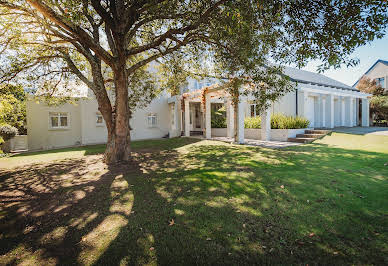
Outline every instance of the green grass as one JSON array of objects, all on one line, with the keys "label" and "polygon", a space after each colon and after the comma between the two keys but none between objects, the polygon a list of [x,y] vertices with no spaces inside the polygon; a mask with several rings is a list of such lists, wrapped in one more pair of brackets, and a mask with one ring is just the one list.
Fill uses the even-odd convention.
[{"label": "green grass", "polygon": [[[1,250],[0,264],[142,264],[182,265],[189,264],[235,265],[240,264],[388,264],[388,243],[388,136],[356,135],[334,133],[312,144],[277,150],[182,138],[177,139],[134,142],[134,162],[107,168],[101,161],[103,146],[86,147],[14,156],[0,159],[0,165],[15,168],[3,171],[0,175],[1,210],[0,214]],[[22,166],[26,161],[36,164]]]}]

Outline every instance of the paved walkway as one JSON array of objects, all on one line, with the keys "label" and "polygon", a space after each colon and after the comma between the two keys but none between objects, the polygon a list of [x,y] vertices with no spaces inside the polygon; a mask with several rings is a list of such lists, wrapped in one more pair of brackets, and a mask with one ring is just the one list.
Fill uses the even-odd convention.
[{"label": "paved walkway", "polygon": [[[292,146],[297,146],[303,144],[301,143],[290,142],[272,141],[268,141],[249,139],[245,139],[245,141],[244,145],[257,146],[268,148],[276,149],[289,147]],[[233,138],[223,137],[213,137],[212,140],[220,141],[228,143],[234,143],[234,139]],[[200,137],[198,136],[197,138],[203,138],[202,136]]]},{"label": "paved walkway", "polygon": [[366,134],[379,135],[383,135],[388,136],[388,127],[339,127],[332,130],[335,132],[346,133],[353,134],[368,135]]}]

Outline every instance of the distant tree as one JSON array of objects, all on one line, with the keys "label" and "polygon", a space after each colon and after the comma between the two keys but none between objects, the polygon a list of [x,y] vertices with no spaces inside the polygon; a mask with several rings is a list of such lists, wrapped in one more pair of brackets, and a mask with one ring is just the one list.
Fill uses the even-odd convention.
[{"label": "distant tree", "polygon": [[384,93],[384,89],[381,85],[376,83],[376,80],[368,78],[369,77],[363,76],[358,83],[356,88],[363,92],[375,95],[383,95]]},{"label": "distant tree", "polygon": [[[366,0],[360,1],[351,0],[337,1],[285,0],[280,1],[248,0],[235,1],[229,0],[195,0],[179,1],[141,0],[137,1],[123,0],[0,0],[0,82],[23,77],[32,85],[34,81],[52,85],[50,89],[55,90],[61,81],[76,78],[85,83],[94,93],[108,130],[108,137],[105,158],[107,163],[130,159],[130,129],[129,121],[135,109],[148,104],[162,88],[158,84],[172,84],[173,91],[177,94],[179,86],[186,80],[184,75],[200,77],[206,75],[233,80],[231,93],[235,95],[236,88],[248,83],[254,84],[249,91],[263,107],[293,89],[288,77],[282,74],[283,68],[269,62],[304,65],[312,58],[324,61],[319,69],[323,70],[333,66],[338,68],[341,64],[354,65],[358,60],[349,57],[356,47],[384,36],[388,20],[387,1]],[[149,65],[152,61],[163,66],[157,70]],[[114,93],[114,102],[107,95],[110,88]]]},{"label": "distant tree", "polygon": [[382,123],[388,124],[388,96],[384,88],[379,84],[378,86],[375,80],[372,80],[364,76],[362,77],[357,86],[358,89],[363,92],[368,93],[373,95],[370,100],[370,122],[373,126],[375,120],[377,124]]},{"label": "distant tree", "polygon": [[27,134],[26,121],[26,95],[22,86],[18,85],[5,84],[0,86],[0,124],[7,124],[14,127],[18,130],[19,134]]}]

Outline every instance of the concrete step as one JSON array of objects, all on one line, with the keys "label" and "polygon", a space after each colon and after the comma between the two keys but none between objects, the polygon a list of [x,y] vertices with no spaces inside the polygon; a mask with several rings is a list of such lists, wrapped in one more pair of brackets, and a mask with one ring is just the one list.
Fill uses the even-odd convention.
[{"label": "concrete step", "polygon": [[330,130],[305,130],[305,134],[327,134],[331,132]]},{"label": "concrete step", "polygon": [[306,143],[310,143],[314,141],[316,139],[314,138],[302,138],[296,137],[298,138],[288,138],[288,141],[291,142]]},{"label": "concrete step", "polygon": [[325,136],[325,134],[298,134],[297,133],[296,138],[313,138],[315,139]]}]

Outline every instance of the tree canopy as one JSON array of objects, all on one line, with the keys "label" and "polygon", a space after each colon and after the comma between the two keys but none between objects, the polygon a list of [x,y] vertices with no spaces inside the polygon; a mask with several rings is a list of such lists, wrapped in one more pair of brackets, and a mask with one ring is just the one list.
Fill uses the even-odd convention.
[{"label": "tree canopy", "polygon": [[[269,100],[275,100],[292,89],[288,77],[282,74],[281,64],[305,65],[311,58],[323,61],[320,70],[345,64],[349,66],[356,64],[358,60],[348,57],[356,47],[383,36],[387,25],[387,2],[374,0],[358,1],[353,0],[335,1],[286,0],[280,1],[248,0],[231,1],[225,0],[200,0],[178,1],[143,0],[137,1],[121,0],[0,0],[0,81],[7,82],[17,77],[27,81],[27,85],[44,87],[51,91],[57,89],[59,84],[75,78],[85,83],[94,93],[108,129],[107,163],[130,159],[130,131],[129,118],[136,109],[150,102],[165,85],[175,91],[186,81],[186,77],[214,76],[222,80],[234,79],[233,85],[241,86],[248,82],[254,85],[250,92],[263,106]],[[114,94],[113,100],[107,94],[110,89]]]}]

